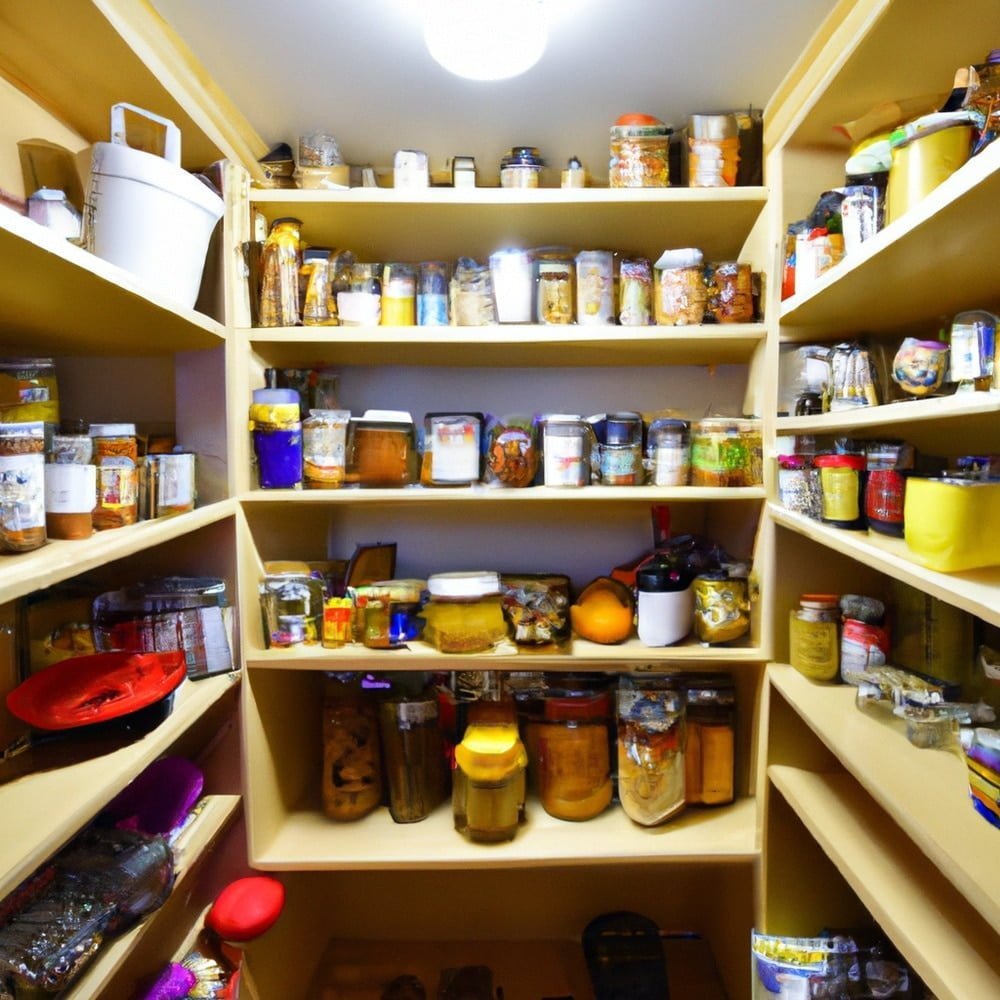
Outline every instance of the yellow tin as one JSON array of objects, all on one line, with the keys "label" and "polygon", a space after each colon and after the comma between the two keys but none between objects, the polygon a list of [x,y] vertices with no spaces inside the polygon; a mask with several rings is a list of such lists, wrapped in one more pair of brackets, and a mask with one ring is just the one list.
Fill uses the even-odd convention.
[{"label": "yellow tin", "polygon": [[1000,482],[978,481],[945,478],[935,479],[915,477],[908,479],[904,507],[904,538],[913,555],[928,568],[944,572],[955,572],[1000,564]]}]

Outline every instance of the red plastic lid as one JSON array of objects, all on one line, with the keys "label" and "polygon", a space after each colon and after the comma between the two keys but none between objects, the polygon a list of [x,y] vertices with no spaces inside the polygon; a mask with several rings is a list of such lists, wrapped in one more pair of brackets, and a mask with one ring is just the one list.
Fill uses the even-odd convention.
[{"label": "red plastic lid", "polygon": [[814,463],[817,467],[842,468],[854,469],[859,471],[864,469],[867,461],[863,455],[847,454],[824,454],[815,456]]},{"label": "red plastic lid", "polygon": [[544,698],[544,717],[549,720],[578,721],[608,718],[610,711],[610,701],[607,692],[599,692],[570,696],[550,697]]},{"label": "red plastic lid", "polygon": [[59,730],[99,723],[120,717],[154,704],[175,690],[186,676],[184,651],[166,651],[153,653],[107,652],[64,659],[30,677],[7,694],[6,703],[11,713],[34,728],[42,730]]},{"label": "red plastic lid", "polygon": [[225,941],[240,942],[250,941],[267,931],[278,919],[284,906],[285,890],[282,883],[273,878],[264,876],[251,876],[234,881],[224,888],[216,899],[205,918],[206,925]]}]

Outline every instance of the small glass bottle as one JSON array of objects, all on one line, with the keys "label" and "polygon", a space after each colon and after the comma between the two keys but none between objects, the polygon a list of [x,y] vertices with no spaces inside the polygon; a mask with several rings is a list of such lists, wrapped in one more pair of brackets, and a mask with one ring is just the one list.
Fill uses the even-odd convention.
[{"label": "small glass bottle", "polygon": [[389,811],[395,823],[409,823],[423,820],[446,798],[448,777],[442,731],[439,727],[439,712],[437,700],[432,691],[415,697],[391,696],[380,703],[379,711],[384,770],[387,778]]},{"label": "small glass bottle", "polygon": [[820,681],[831,681],[837,678],[839,671],[839,643],[838,624],[840,620],[839,599],[837,595],[817,594],[803,594],[800,599],[800,606],[789,613],[789,657],[791,665],[811,680]]},{"label": "small glass bottle", "polygon": [[283,327],[300,325],[301,319],[299,300],[299,284],[302,259],[301,240],[301,220],[289,217],[274,219],[263,247],[261,265],[262,271],[259,321],[261,327]]}]

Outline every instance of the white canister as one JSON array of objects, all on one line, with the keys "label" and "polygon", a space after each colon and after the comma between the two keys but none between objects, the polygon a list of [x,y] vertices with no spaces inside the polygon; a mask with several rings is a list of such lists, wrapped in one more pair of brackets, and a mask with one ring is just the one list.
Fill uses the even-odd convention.
[{"label": "white canister", "polygon": [[646,646],[657,647],[670,645],[683,639],[690,633],[693,625],[694,595],[689,576],[664,566],[656,566],[641,570],[637,574],[637,630],[640,641]]}]

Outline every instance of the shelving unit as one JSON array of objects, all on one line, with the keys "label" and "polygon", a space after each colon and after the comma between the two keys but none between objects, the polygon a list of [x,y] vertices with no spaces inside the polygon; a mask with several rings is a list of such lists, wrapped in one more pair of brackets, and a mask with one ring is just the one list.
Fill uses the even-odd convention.
[{"label": "shelving unit", "polygon": [[[897,580],[971,614],[987,631],[1000,625],[1000,567],[948,574],[925,569],[900,538],[836,529],[791,512],[772,499],[765,515],[775,529],[775,662],[767,667],[762,713],[758,796],[765,804],[758,926],[766,932],[810,936],[822,927],[878,925],[939,998],[979,998],[1000,991],[1000,886],[994,883],[997,834],[970,806],[964,762],[958,752],[917,749],[893,720],[858,710],[853,688],[812,683],[788,665],[782,623],[805,591],[887,595]],[[777,233],[808,212],[820,192],[842,183],[847,144],[832,126],[855,119],[881,100],[948,90],[956,67],[980,61],[987,38],[1000,32],[1000,9],[982,0],[956,18],[939,5],[912,0],[861,0],[840,5],[767,118],[768,176],[779,193],[775,206]],[[904,336],[932,337],[959,311],[1000,305],[994,269],[979,251],[992,226],[1000,176],[1000,147],[993,145],[967,163],[917,205],[820,278],[808,292],[774,304],[777,320],[769,330],[769,349],[776,361],[780,347],[867,337],[890,357]],[[995,390],[933,399],[895,401],[853,412],[771,418],[771,434],[903,438],[925,454],[949,456],[1000,451],[1000,393]],[[908,53],[886,64],[888,51]],[[777,400],[777,373],[768,386]]]}]

